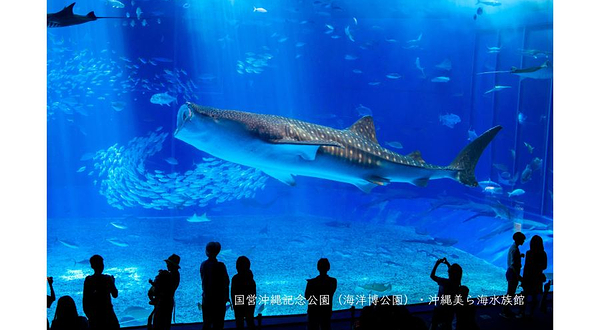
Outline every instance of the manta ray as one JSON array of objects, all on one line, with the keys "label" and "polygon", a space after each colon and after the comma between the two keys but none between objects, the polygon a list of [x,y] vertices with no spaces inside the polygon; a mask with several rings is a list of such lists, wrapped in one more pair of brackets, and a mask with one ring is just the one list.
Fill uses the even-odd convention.
[{"label": "manta ray", "polygon": [[547,60],[541,65],[528,68],[522,68],[520,69],[513,66],[511,70],[499,71],[491,71],[478,73],[478,75],[486,74],[505,73],[510,73],[519,76],[524,79],[526,78],[537,79],[553,79],[553,69],[549,60]]},{"label": "manta ray", "polygon": [[478,185],[475,175],[475,167],[483,151],[501,129],[501,125],[494,127],[485,132],[464,148],[448,166],[439,166],[426,163],[418,150],[408,155],[401,155],[383,147],[378,143],[375,133],[375,128],[372,116],[365,116],[346,129],[336,129],[281,116],[262,114],[233,110],[224,110],[211,107],[198,105],[188,102],[179,109],[177,116],[177,127],[174,133],[174,137],[216,157],[235,163],[259,169],[268,175],[289,185],[295,185],[294,176],[305,176],[349,183],[368,193],[375,187],[386,185],[393,182],[405,182],[422,187],[426,186],[429,180],[449,178],[468,186],[474,187]]},{"label": "manta ray", "polygon": [[53,28],[56,27],[63,27],[81,24],[88,22],[94,21],[101,18],[123,18],[121,17],[97,17],[94,13],[94,11],[89,12],[87,15],[77,15],[73,13],[73,8],[76,3],[73,3],[66,7],[65,7],[60,11],[56,13],[51,13],[47,14],[47,27]]}]

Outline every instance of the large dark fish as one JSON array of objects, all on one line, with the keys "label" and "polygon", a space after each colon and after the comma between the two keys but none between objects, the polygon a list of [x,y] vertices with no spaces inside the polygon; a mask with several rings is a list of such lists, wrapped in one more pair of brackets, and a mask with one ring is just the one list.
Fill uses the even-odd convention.
[{"label": "large dark fish", "polygon": [[94,13],[94,11],[89,12],[87,15],[77,15],[73,13],[73,8],[76,3],[72,3],[72,4],[64,8],[60,11],[56,13],[51,13],[47,14],[47,27],[51,28],[58,27],[63,27],[81,24],[89,22],[94,21],[101,18],[124,18],[122,17],[97,17]]},{"label": "large dark fish", "polygon": [[553,76],[553,70],[550,61],[546,61],[541,65],[528,68],[520,68],[512,67],[510,72],[523,78],[542,79],[551,79]]},{"label": "large dark fish", "polygon": [[519,76],[524,79],[528,78],[535,79],[553,79],[553,68],[550,61],[545,61],[542,65],[525,68],[517,68],[513,66],[511,70],[495,71],[489,71],[485,72],[477,73],[478,75],[487,74],[510,73]]},{"label": "large dark fish", "polygon": [[464,148],[449,166],[439,166],[426,163],[418,151],[405,156],[382,147],[377,141],[372,116],[365,116],[348,128],[341,130],[284,117],[231,110],[223,110],[210,107],[196,105],[188,102],[179,109],[175,137],[199,149],[224,160],[255,168],[289,185],[295,185],[294,175],[314,177],[353,184],[365,192],[369,192],[373,187],[384,185],[394,182],[407,182],[421,187],[426,186],[430,179],[450,178],[468,186],[477,186],[478,182],[475,178],[475,167],[483,151],[501,129],[498,125],[486,131]]}]

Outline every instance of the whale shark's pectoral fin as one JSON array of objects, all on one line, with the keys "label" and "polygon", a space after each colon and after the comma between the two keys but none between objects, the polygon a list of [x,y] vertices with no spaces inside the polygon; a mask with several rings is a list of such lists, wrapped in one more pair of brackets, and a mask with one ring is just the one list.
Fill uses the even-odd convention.
[{"label": "whale shark's pectoral fin", "polygon": [[368,182],[381,186],[382,186],[386,185],[390,183],[390,180],[386,178],[377,176],[372,176],[367,179]]},{"label": "whale shark's pectoral fin", "polygon": [[418,187],[426,187],[428,183],[429,179],[430,178],[419,178],[421,179],[416,179],[411,182],[414,185]]},{"label": "whale shark's pectoral fin", "polygon": [[377,176],[372,176],[362,181],[361,181],[354,183],[354,185],[366,193],[371,193],[370,192],[374,187],[386,185],[390,183],[389,179]]},{"label": "whale shark's pectoral fin", "polygon": [[365,181],[356,182],[353,184],[365,193],[370,193],[371,190],[378,185],[365,180]]},{"label": "whale shark's pectoral fin", "polygon": [[261,169],[261,171],[270,176],[290,186],[295,186],[296,182],[291,173],[287,173],[282,171],[273,171],[265,170]]},{"label": "whale shark's pectoral fin", "polygon": [[270,140],[269,142],[282,145],[284,150],[283,152],[295,154],[301,157],[306,160],[314,160],[316,156],[317,150],[322,146],[333,146],[343,148],[345,147],[339,143],[335,141],[324,141],[318,140],[306,141],[302,141],[282,139],[276,140]]}]

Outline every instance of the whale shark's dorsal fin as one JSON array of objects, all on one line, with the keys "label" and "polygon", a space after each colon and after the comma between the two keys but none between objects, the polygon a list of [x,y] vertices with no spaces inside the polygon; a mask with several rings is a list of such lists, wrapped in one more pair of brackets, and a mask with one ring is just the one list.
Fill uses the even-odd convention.
[{"label": "whale shark's dorsal fin", "polygon": [[64,8],[59,12],[58,11],[57,15],[61,15],[72,16],[74,15],[73,10],[73,8],[76,3],[75,2]]},{"label": "whale shark's dorsal fin", "polygon": [[421,154],[419,150],[417,150],[407,155],[407,157],[409,157],[419,162],[420,163],[425,163],[424,159],[423,159]]},{"label": "whale shark's dorsal fin", "polygon": [[370,140],[375,143],[379,144],[378,143],[375,133],[375,128],[372,116],[364,116],[347,129]]}]

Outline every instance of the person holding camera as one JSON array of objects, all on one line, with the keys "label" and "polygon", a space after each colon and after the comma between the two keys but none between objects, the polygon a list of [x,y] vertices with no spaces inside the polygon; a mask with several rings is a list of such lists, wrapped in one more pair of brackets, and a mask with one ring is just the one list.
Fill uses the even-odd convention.
[{"label": "person holding camera", "polygon": [[[452,305],[461,285],[462,273],[462,267],[456,263],[450,264],[445,257],[437,260],[429,277],[439,285],[436,306],[433,313],[430,329],[435,330],[440,326],[444,329],[452,329],[452,323],[454,316],[454,309]],[[444,278],[436,276],[437,267],[442,263],[448,266],[448,278]]]},{"label": "person holding camera", "polygon": [[115,278],[111,275],[102,274],[104,269],[103,258],[99,255],[95,255],[90,258],[90,267],[94,270],[94,274],[86,277],[84,282],[83,299],[83,309],[88,319],[91,330],[107,330],[120,329],[120,325],[113,308],[111,301],[111,297],[118,298],[118,291],[115,285]]},{"label": "person holding camera", "polygon": [[[47,295],[47,308],[49,308],[53,305],[52,304],[56,299],[55,290],[54,292],[53,285],[53,277],[47,277],[47,281],[49,286],[50,291],[50,295]],[[48,319],[47,322],[47,329],[50,329],[50,325]]]},{"label": "person holding camera", "polygon": [[174,295],[180,283],[180,276],[179,269],[180,257],[175,254],[164,260],[167,265],[167,270],[160,270],[154,281],[150,279],[149,282],[152,285],[148,292],[148,296],[150,300],[149,304],[153,305],[154,309],[148,319],[148,330],[167,330],[171,328],[171,324],[172,316],[175,304]]}]

